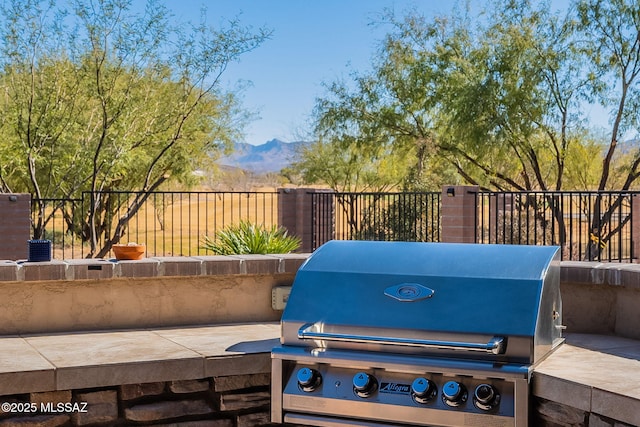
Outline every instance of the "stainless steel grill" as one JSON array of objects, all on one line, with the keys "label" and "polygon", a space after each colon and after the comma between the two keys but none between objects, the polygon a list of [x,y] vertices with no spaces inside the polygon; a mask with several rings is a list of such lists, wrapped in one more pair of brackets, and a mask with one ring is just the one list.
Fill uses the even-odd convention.
[{"label": "stainless steel grill", "polygon": [[319,248],[299,270],[282,317],[281,345],[272,350],[272,421],[320,426],[529,426],[529,383],[533,367],[562,342],[562,313],[559,289],[559,255],[557,247],[389,242],[332,241]]}]

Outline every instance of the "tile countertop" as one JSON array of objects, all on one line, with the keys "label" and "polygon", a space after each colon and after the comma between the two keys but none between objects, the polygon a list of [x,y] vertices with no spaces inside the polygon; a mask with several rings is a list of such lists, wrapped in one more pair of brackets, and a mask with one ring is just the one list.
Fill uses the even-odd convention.
[{"label": "tile countertop", "polygon": [[[118,384],[193,379],[249,373],[269,373],[271,368],[270,351],[279,341],[280,323],[272,322],[156,329],[122,330],[0,337],[0,395],[118,385]],[[535,368],[533,376],[533,395],[634,425],[640,425],[640,341],[611,336],[580,334],[568,334],[566,342]]]},{"label": "tile countertop", "polygon": [[640,425],[640,341],[613,336],[582,334],[567,334],[565,343],[535,368],[533,379],[533,394],[539,397],[634,425]]},{"label": "tile countertop", "polygon": [[45,391],[89,388],[134,383],[192,379],[249,373],[269,373],[271,368],[270,351],[279,342],[280,324],[274,323],[219,325],[158,329],[120,330],[0,337],[0,395]]}]

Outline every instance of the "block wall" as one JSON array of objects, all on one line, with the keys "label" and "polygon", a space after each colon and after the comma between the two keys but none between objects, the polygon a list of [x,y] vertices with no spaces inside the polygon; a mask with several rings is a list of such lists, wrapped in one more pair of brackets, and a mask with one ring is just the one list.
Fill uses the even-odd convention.
[{"label": "block wall", "polygon": [[441,211],[441,241],[449,243],[476,243],[476,233],[478,221],[477,216],[477,198],[478,186],[446,186],[442,188]]},{"label": "block wall", "polygon": [[30,216],[31,210],[30,206],[31,200],[29,194],[0,194],[0,260],[20,260],[28,258],[28,241],[31,235]]}]

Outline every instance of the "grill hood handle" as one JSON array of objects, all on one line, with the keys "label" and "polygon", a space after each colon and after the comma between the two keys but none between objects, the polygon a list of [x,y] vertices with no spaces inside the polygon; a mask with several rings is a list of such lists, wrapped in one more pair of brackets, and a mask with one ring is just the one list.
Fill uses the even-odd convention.
[{"label": "grill hood handle", "polygon": [[298,338],[305,340],[315,340],[369,344],[377,344],[416,347],[434,349],[464,350],[471,351],[482,351],[494,354],[503,354],[505,349],[505,341],[504,337],[494,336],[486,343],[460,342],[454,341],[430,340],[377,336],[318,332],[310,330],[316,325],[310,323],[302,326],[298,331]]}]

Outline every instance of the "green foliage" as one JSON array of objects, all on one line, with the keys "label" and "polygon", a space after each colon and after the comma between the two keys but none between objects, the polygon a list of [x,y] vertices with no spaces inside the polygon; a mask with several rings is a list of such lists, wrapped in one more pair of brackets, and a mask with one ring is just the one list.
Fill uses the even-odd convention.
[{"label": "green foliage", "polygon": [[[6,0],[0,8],[0,33],[5,41],[0,47],[0,109],[0,190],[31,193],[34,198],[78,198],[81,192],[91,191],[94,197],[86,212],[69,219],[69,228],[91,246],[88,256],[102,256],[124,235],[129,220],[139,210],[151,191],[170,181],[187,186],[195,183],[193,171],[210,165],[238,135],[248,115],[240,109],[237,93],[224,91],[219,81],[227,66],[245,52],[257,48],[270,34],[262,29],[255,32],[232,21],[227,28],[214,28],[201,23],[173,27],[168,9],[160,1],[149,0],[143,13],[135,13],[131,1],[111,0],[74,0],[68,10],[55,2],[39,0]],[[106,199],[103,190],[135,190],[141,193],[132,199]],[[49,219],[41,211],[34,222],[34,237],[40,237]],[[116,218],[114,212],[127,212]]]},{"label": "green foliage", "polygon": [[[373,70],[365,74],[354,73],[350,82],[340,81],[326,85],[327,94],[316,101],[315,122],[318,145],[304,152],[298,164],[299,172],[309,182],[324,182],[333,187],[362,187],[364,170],[379,170],[378,159],[395,157],[402,165],[394,174],[377,176],[387,186],[398,185],[404,189],[436,189],[443,179],[479,185],[483,188],[501,190],[628,189],[640,178],[640,151],[620,154],[617,141],[623,136],[638,131],[640,98],[640,52],[637,35],[640,31],[637,2],[626,0],[582,0],[564,11],[552,11],[548,2],[531,2],[527,0],[496,0],[488,2],[479,19],[469,8],[430,20],[413,11],[401,18],[390,12],[383,21],[392,28],[372,63]],[[601,142],[588,127],[584,102],[598,102],[611,110],[611,133]]]},{"label": "green foliage", "polygon": [[317,142],[306,146],[300,147],[299,160],[291,166],[292,172],[300,174],[304,182],[311,183],[323,182],[336,191],[384,191],[401,184],[406,174],[406,169],[410,167],[410,157],[382,145],[375,145],[365,148],[357,141],[347,138]]},{"label": "green foliage", "polygon": [[282,254],[291,252],[298,249],[301,244],[300,238],[293,236],[289,236],[284,228],[273,226],[269,228],[262,226],[253,224],[247,221],[243,221],[238,224],[229,226],[217,232],[214,239],[206,235],[203,239],[202,248],[219,255],[248,254]]}]

